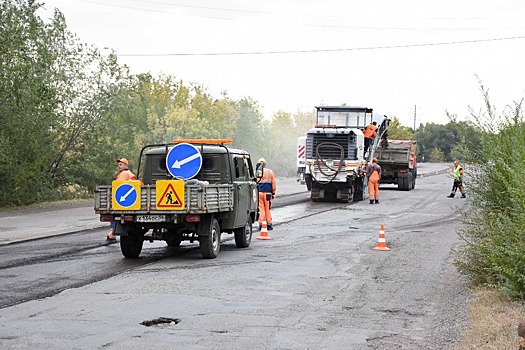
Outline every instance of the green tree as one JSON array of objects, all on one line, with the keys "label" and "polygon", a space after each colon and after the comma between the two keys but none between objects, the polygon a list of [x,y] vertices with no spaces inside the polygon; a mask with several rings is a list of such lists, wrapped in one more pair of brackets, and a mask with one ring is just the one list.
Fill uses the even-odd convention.
[{"label": "green tree", "polygon": [[436,163],[440,163],[445,161],[445,158],[444,153],[440,148],[436,147],[430,153],[430,162]]},{"label": "green tree", "polygon": [[55,82],[60,79],[56,68],[62,55],[59,43],[63,32],[63,18],[56,12],[52,24],[47,24],[40,19],[36,13],[41,5],[30,0],[8,0],[0,2],[0,64],[0,202],[4,204],[18,204],[35,202],[49,195],[52,181],[50,176],[56,146],[54,142],[57,131],[55,120],[55,112],[60,102],[59,91]]},{"label": "green tree", "polygon": [[240,100],[235,102],[235,107],[239,114],[239,118],[234,128],[233,139],[233,145],[238,148],[247,150],[255,158],[254,163],[264,154],[257,151],[266,140],[262,131],[263,116],[260,110],[258,103],[251,98],[245,97]]},{"label": "green tree", "polygon": [[50,21],[45,22],[37,14],[42,4],[28,0],[8,0],[0,3],[0,48],[0,146],[0,199],[3,204],[25,204],[53,198],[68,193],[71,188],[89,188],[94,181],[96,158],[107,149],[108,140],[102,132],[107,124],[104,112],[111,107],[113,97],[126,73],[117,63],[115,54],[103,58],[96,48],[82,43],[68,30],[62,13],[56,9]]},{"label": "green tree", "polygon": [[275,113],[271,121],[263,126],[264,133],[266,139],[261,148],[270,168],[274,170],[277,176],[284,177],[293,176],[296,171],[296,143],[297,137],[291,133],[294,129],[294,122],[291,113],[280,111]]},{"label": "green tree", "polygon": [[443,153],[445,161],[452,161],[450,154],[453,147],[461,141],[461,126],[454,120],[452,120],[445,125],[432,123],[428,123],[424,125],[421,125],[415,133],[415,137],[418,142],[418,146],[421,154],[424,159],[431,159],[431,152],[438,147]]},{"label": "green tree", "polygon": [[401,125],[399,119],[395,116],[391,118],[391,122],[389,127],[388,130],[388,138],[395,139],[414,139],[414,135],[410,128],[406,126]]}]

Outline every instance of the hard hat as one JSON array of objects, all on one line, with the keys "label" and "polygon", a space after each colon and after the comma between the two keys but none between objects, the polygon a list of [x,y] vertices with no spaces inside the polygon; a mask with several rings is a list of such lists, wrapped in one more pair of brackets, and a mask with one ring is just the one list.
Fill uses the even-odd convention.
[{"label": "hard hat", "polygon": [[258,163],[261,163],[266,164],[266,160],[264,158],[260,158],[258,161]]},{"label": "hard hat", "polygon": [[121,159],[117,159],[116,162],[119,163],[123,163],[127,166],[129,166],[129,163],[127,159],[125,158],[119,158]]}]

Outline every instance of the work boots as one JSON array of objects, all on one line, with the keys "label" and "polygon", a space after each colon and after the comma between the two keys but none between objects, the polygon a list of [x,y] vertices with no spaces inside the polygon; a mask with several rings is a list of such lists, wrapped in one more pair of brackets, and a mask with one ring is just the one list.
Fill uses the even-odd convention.
[{"label": "work boots", "polygon": [[379,200],[377,198],[375,201],[375,204],[379,204]]},{"label": "work boots", "polygon": [[374,202],[374,199],[370,199],[370,203],[368,204],[374,204],[375,200]]},{"label": "work boots", "polygon": [[466,198],[466,194],[464,193],[463,192],[460,198]]},{"label": "work boots", "polygon": [[453,191],[451,194],[446,197],[450,198],[454,198],[455,194]]}]

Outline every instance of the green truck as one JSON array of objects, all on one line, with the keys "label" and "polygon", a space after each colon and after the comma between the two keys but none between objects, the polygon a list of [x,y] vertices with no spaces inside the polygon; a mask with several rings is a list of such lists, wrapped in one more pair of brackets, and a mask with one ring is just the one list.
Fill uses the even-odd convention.
[{"label": "green truck", "polygon": [[252,236],[252,224],[258,219],[258,195],[256,179],[250,155],[246,151],[228,147],[232,140],[176,140],[172,143],[143,146],[140,154],[137,174],[142,181],[114,182],[110,185],[96,185],[94,209],[102,221],[115,221],[114,234],[120,236],[121,250],[125,258],[136,258],[140,255],[144,241],[164,240],[169,246],[178,246],[184,241],[199,243],[201,253],[204,258],[216,258],[219,253],[222,233],[234,235],[236,246],[240,248],[249,247]]}]

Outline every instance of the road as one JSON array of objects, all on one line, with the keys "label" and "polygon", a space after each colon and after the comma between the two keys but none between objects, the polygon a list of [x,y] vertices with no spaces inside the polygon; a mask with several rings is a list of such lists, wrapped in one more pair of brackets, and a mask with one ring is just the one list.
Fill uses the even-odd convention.
[{"label": "road", "polygon": [[[468,202],[460,198],[446,199],[452,181],[441,166],[421,164],[415,191],[403,192],[390,185],[381,187],[381,204],[371,206],[365,201],[351,204],[333,203],[314,203],[308,200],[303,187],[291,181],[283,182],[273,210],[275,230],[269,232],[271,241],[254,240],[248,249],[238,249],[230,236],[224,234],[219,257],[212,260],[202,259],[197,245],[184,244],[179,248],[169,248],[162,242],[146,242],[140,260],[124,260],[117,244],[103,246],[106,224],[73,233],[59,232],[46,218],[46,209],[2,213],[0,217],[0,239],[13,236],[5,227],[40,226],[33,238],[28,232],[26,240],[0,245],[0,349],[121,349],[125,348],[224,349],[451,349],[465,325],[466,302],[468,295],[465,278],[458,275],[453,267],[453,254],[460,243],[456,231],[462,212]],[[78,210],[77,220],[90,221],[93,213],[87,205],[82,211],[77,208],[55,208],[53,214],[58,215]],[[380,224],[384,224],[387,244],[392,251],[384,252],[371,249],[377,244]],[[54,225],[77,229],[74,215]],[[30,224],[21,222],[26,215],[32,215]]]}]

